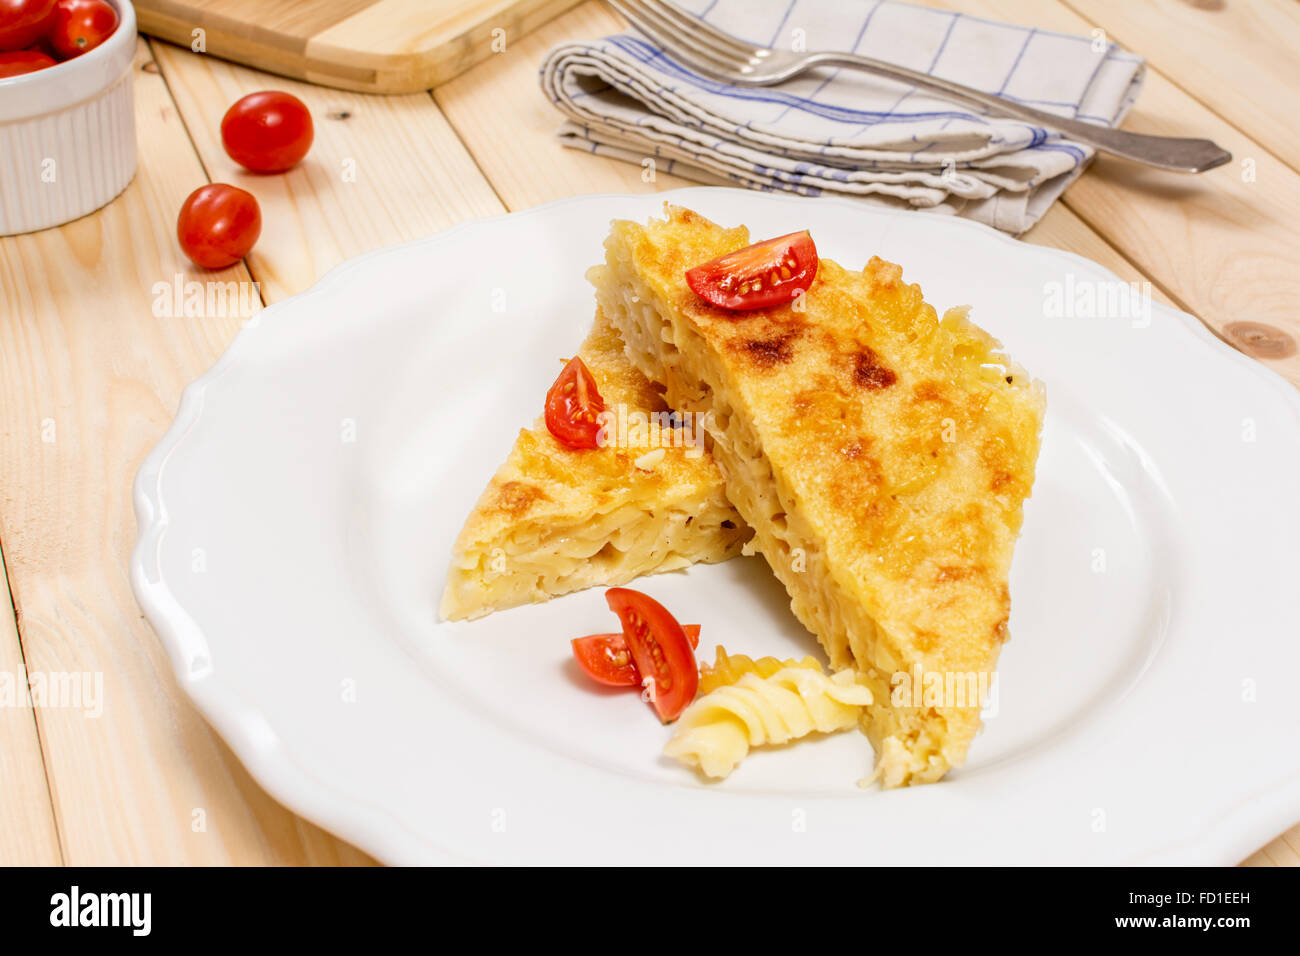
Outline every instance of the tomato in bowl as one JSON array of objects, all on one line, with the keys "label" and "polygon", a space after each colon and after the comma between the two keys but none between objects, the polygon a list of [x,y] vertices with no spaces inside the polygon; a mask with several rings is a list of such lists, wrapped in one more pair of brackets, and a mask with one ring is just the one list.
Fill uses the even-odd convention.
[{"label": "tomato in bowl", "polygon": [[[38,64],[40,68],[18,71],[18,66],[0,70],[0,154],[10,161],[14,175],[0,177],[0,235],[11,235],[52,227],[91,213],[119,195],[134,175],[137,163],[131,69],[137,42],[135,14],[129,0],[97,0],[113,9],[117,25],[97,42],[86,41],[85,52],[60,63],[52,47],[43,46],[37,52],[56,62],[49,64],[29,56],[27,65]],[[26,0],[0,0],[0,12],[8,12]],[[4,27],[17,23],[0,15],[0,47],[5,43]]]},{"label": "tomato in bowl", "polygon": [[56,14],[56,0],[0,0],[0,52],[9,53],[29,50],[49,36]]}]

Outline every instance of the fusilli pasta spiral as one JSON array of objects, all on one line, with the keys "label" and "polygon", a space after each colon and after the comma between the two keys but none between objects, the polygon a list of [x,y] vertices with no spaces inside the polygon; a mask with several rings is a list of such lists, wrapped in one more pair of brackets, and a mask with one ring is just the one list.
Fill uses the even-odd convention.
[{"label": "fusilli pasta spiral", "polygon": [[797,662],[792,659],[781,660],[771,656],[766,656],[754,659],[742,654],[729,655],[720,644],[716,649],[714,665],[702,665],[698,693],[703,696],[722,686],[735,684],[743,675],[752,673],[761,678],[766,678],[786,667],[796,666],[821,671],[821,666],[814,658],[807,656]]},{"label": "fusilli pasta spiral", "polygon": [[753,747],[768,743],[779,744],[816,732],[830,732],[852,728],[857,722],[862,707],[872,702],[871,692],[856,681],[854,672],[848,669],[827,677],[820,667],[787,666],[764,678],[752,672],[741,676],[735,684],[721,687],[696,700],[679,718],[674,735],[665,748],[665,753],[711,777],[726,777]]}]

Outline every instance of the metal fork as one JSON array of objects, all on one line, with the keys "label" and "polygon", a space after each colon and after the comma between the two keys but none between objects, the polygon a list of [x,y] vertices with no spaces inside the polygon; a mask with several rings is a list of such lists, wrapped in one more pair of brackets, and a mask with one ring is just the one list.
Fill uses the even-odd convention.
[{"label": "metal fork", "polygon": [[772,86],[821,67],[846,67],[860,70],[917,87],[989,114],[1024,120],[1060,133],[1074,141],[1092,146],[1099,151],[1158,168],[1183,172],[1202,172],[1230,162],[1232,155],[1210,140],[1148,135],[1100,126],[1038,110],[1007,99],[886,62],[850,53],[831,52],[791,53],[749,43],[724,32],[666,0],[608,0],[631,24],[691,71],[728,84],[743,86]]}]

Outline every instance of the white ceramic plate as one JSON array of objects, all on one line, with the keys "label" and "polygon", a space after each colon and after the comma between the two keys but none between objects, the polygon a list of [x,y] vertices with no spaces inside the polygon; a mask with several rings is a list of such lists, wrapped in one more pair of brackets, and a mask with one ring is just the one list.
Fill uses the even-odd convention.
[{"label": "white ceramic plate", "polygon": [[[1087,296],[1115,290],[1114,275],[1074,255],[1024,244],[967,221],[724,189],[695,189],[655,196],[583,196],[360,257],[337,268],[307,292],[264,311],[209,373],[185,391],[176,422],[142,467],[134,489],[141,534],[132,565],[133,586],[190,696],[258,779],[282,803],[388,862],[837,863],[1234,863],[1300,818],[1300,716],[1293,685],[1300,666],[1295,597],[1300,517],[1300,397],[1287,383],[1216,341],[1194,319],[1159,305],[1132,316],[1087,317]],[[436,609],[452,540],[473,502],[591,322],[593,299],[584,277],[613,218],[649,218],[667,198],[763,236],[810,228],[822,254],[856,266],[874,253],[898,262],[939,309],[961,303],[1048,387],[1049,413],[1038,477],[1013,569],[1011,641],[1002,655],[996,708],[965,766],[939,785],[888,792],[857,789],[871,750],[856,732],[752,754],[726,782],[709,785],[659,754],[668,733],[636,698],[589,688],[568,665],[569,638],[613,626],[599,589],[457,625],[438,624]],[[703,656],[719,641],[736,651],[785,655],[815,650],[759,557],[642,580],[641,586],[703,631]]]}]

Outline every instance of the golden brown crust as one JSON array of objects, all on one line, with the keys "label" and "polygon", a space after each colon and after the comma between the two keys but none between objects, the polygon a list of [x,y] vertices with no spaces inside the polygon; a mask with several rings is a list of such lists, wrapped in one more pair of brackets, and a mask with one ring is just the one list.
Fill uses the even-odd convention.
[{"label": "golden brown crust", "polygon": [[[629,272],[672,332],[674,366],[642,370],[665,376],[669,400],[693,408],[718,395],[756,440],[782,501],[779,515],[743,514],[762,534],[764,523],[797,520],[823,554],[837,591],[858,602],[876,626],[873,635],[819,634],[837,668],[851,645],[931,672],[991,671],[1005,634],[1009,605],[1006,583],[1023,503],[1032,488],[1043,412],[1042,388],[1000,354],[996,342],[953,309],[942,320],[896,265],[874,257],[858,272],[822,258],[816,280],[796,304],[744,313],[723,311],[699,299],[684,282],[685,270],[748,244],[747,230],[722,228],[689,211],[669,206],[667,221],[613,224],[606,266],[592,271],[599,299],[617,322],[631,321],[606,300],[615,271]],[[967,739],[952,751],[962,756],[978,722],[977,713],[935,712],[936,725]],[[860,667],[879,667],[879,660],[858,661]],[[743,497],[729,486],[729,496],[739,505]]]},{"label": "golden brown crust", "polygon": [[[683,567],[695,562],[723,560],[737,553],[750,532],[725,499],[721,474],[702,441],[694,449],[666,431],[657,445],[664,453],[647,456],[655,447],[629,442],[576,451],[555,440],[540,417],[532,427],[521,430],[508,457],[489,482],[456,539],[442,611],[447,618],[462,618],[592,585],[625,583],[637,574]],[[634,368],[625,355],[621,337],[600,313],[579,351],[608,409],[649,415],[668,411],[659,389]]]},{"label": "golden brown crust", "polygon": [[[531,428],[522,430],[506,463],[494,476],[464,528],[457,546],[467,546],[501,535],[521,518],[539,521],[580,516],[583,511],[602,511],[618,498],[649,501],[687,495],[713,487],[721,488],[721,477],[707,450],[696,456],[688,447],[669,447],[653,469],[637,469],[636,462],[650,447],[610,447],[576,450],[562,444],[552,436],[540,417]],[[667,412],[668,408],[659,389],[631,365],[624,354],[622,340],[603,315],[598,313],[592,330],[578,352],[593,375],[606,406],[612,410],[620,404],[644,412]],[[557,375],[563,362],[556,360]]]}]

